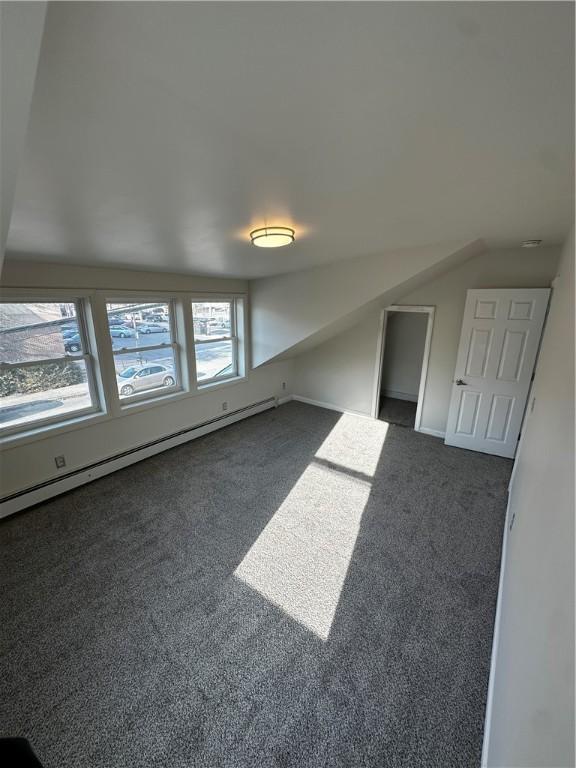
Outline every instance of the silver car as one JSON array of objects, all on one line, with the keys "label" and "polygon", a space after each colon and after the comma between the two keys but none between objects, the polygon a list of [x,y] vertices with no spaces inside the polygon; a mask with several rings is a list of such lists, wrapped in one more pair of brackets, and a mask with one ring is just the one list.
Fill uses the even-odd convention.
[{"label": "silver car", "polygon": [[117,375],[117,380],[119,393],[123,396],[128,396],[140,391],[144,391],[163,386],[170,387],[175,385],[175,376],[173,370],[163,365],[155,363],[150,363],[140,366],[131,366]]}]

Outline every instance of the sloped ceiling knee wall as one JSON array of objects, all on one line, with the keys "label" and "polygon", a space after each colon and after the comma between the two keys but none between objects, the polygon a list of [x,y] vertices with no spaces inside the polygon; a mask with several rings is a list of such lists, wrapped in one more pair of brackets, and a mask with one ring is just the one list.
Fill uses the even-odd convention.
[{"label": "sloped ceiling knee wall", "polygon": [[309,270],[256,280],[251,283],[252,357],[253,368],[279,358],[292,356],[323,342],[357,322],[358,318],[373,302],[392,303],[402,295],[437,277],[484,250],[482,240],[476,240],[385,252],[381,254],[352,258]]}]

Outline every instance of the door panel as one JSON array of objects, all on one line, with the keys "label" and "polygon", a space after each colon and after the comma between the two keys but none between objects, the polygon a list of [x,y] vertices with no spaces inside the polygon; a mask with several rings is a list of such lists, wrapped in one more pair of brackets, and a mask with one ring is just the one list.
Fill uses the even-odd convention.
[{"label": "door panel", "polygon": [[524,302],[520,301],[511,301],[510,306],[509,319],[516,320],[528,320],[532,319],[535,305],[535,301],[528,301]]},{"label": "door panel", "polygon": [[484,377],[486,372],[486,367],[492,339],[492,329],[487,329],[473,328],[471,334],[469,350],[466,368],[466,375],[477,377]]},{"label": "door panel", "polygon": [[486,301],[478,300],[476,301],[474,317],[476,319],[494,319],[496,312],[497,302],[493,301]]},{"label": "door panel", "polygon": [[519,381],[521,375],[524,358],[524,352],[526,347],[527,331],[512,331],[506,328],[498,369],[497,376],[498,380],[513,382]]},{"label": "door panel", "polygon": [[161,386],[163,383],[164,373],[163,369],[160,369],[157,367],[151,369],[152,372],[149,378],[150,384],[152,386]]},{"label": "door panel", "polygon": [[550,294],[550,289],[483,289],[468,291],[463,321],[447,425],[446,444],[508,457],[514,457]]},{"label": "door panel", "polygon": [[488,424],[486,432],[486,439],[505,443],[510,422],[510,418],[515,398],[505,395],[493,395],[488,420]]},{"label": "door panel", "polygon": [[467,435],[473,435],[476,427],[479,406],[481,395],[479,392],[474,392],[467,390],[461,392],[456,430],[458,434]]},{"label": "door panel", "polygon": [[134,381],[135,389],[142,390],[147,388],[149,379],[148,378],[148,372],[150,370],[146,368],[141,370],[135,377],[133,381]]}]

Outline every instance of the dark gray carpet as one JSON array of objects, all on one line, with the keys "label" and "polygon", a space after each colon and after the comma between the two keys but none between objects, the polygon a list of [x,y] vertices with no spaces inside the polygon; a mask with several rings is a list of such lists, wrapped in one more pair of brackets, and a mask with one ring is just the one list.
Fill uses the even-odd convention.
[{"label": "dark gray carpet", "polygon": [[381,397],[380,404],[380,410],[378,418],[391,424],[413,428],[414,427],[417,407],[417,403],[388,397]]},{"label": "dark gray carpet", "polygon": [[341,768],[479,766],[509,460],[443,446],[439,440],[405,429],[293,402],[125,469],[0,523],[1,601],[0,735],[28,736],[46,768],[248,767]]}]

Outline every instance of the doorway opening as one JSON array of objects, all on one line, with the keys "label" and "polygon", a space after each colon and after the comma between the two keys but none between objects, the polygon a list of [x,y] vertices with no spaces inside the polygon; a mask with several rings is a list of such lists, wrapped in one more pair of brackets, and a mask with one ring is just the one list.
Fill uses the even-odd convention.
[{"label": "doorway opening", "polygon": [[392,424],[420,430],[434,315],[434,307],[424,306],[393,305],[383,310],[380,323],[372,416]]}]

